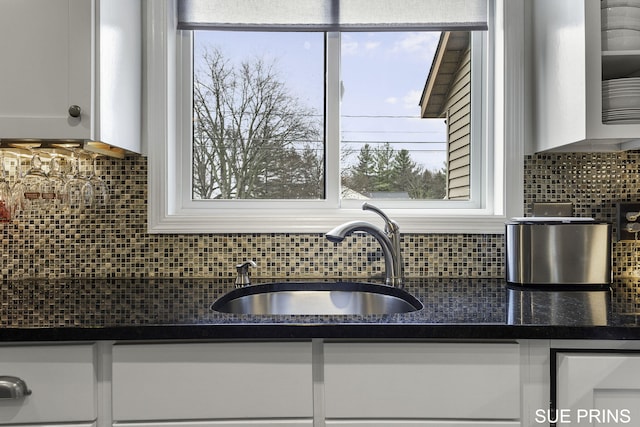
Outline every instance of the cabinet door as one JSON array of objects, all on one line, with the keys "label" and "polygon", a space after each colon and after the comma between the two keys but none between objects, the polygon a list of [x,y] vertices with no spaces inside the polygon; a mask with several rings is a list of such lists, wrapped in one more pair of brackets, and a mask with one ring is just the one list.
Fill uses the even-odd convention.
[{"label": "cabinet door", "polygon": [[138,422],[132,423],[120,422],[114,423],[114,427],[313,427],[313,420],[273,419],[275,420],[244,420],[222,421],[215,421],[161,422]]},{"label": "cabinet door", "polygon": [[[0,138],[65,138],[84,139],[89,135],[93,106],[91,102],[92,78],[92,1],[80,0],[0,0],[0,56],[2,60],[0,71]],[[69,116],[70,105],[81,106],[82,113],[80,119]]]},{"label": "cabinet door", "polygon": [[[560,151],[609,151],[637,149],[637,139],[640,132],[640,124],[634,121],[622,121],[603,123],[602,80],[608,66],[603,71],[603,61],[601,25],[601,2],[596,0],[537,0],[531,2],[532,30],[532,102],[534,122],[533,137],[533,151],[538,152],[551,150]],[[637,51],[620,52],[605,52],[605,64],[608,56],[614,54],[615,67],[621,70],[631,68],[630,73],[637,70]]]},{"label": "cabinet door", "polygon": [[573,425],[585,425],[612,426],[617,425],[640,426],[640,356],[622,353],[558,353],[557,358],[557,399],[556,406],[559,412],[554,417],[563,417]]},{"label": "cabinet door", "polygon": [[91,422],[97,418],[97,386],[94,345],[61,345],[59,346],[0,346],[0,374],[17,377],[23,380],[31,391],[31,395],[18,399],[0,400],[0,424],[17,424]]},{"label": "cabinet door", "polygon": [[369,418],[374,419],[494,419],[520,419],[520,359],[519,346],[514,343],[496,344],[468,343],[327,343],[325,347],[325,402],[327,419]]},{"label": "cabinet door", "polygon": [[437,420],[435,421],[423,420],[342,420],[338,421],[332,420],[327,420],[325,424],[328,427],[437,427],[522,427],[519,421],[491,421],[487,422],[483,421],[447,421]]},{"label": "cabinet door", "polygon": [[231,342],[226,343],[195,343],[116,345],[113,350],[113,419],[119,421],[176,420],[266,419],[271,418],[313,418],[311,342]]}]

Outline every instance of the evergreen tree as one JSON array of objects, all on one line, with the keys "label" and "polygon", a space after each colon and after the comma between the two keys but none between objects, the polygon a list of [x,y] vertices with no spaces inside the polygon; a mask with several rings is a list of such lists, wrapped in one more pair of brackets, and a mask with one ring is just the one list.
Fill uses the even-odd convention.
[{"label": "evergreen tree", "polygon": [[446,194],[446,170],[431,171],[420,166],[412,159],[409,150],[403,149],[396,152],[389,143],[385,143],[382,147],[372,148],[369,144],[365,144],[358,154],[358,163],[342,176],[342,185],[369,197],[374,192],[406,192],[411,199],[443,199]]},{"label": "evergreen tree", "polygon": [[357,165],[353,168],[351,173],[346,176],[347,186],[353,190],[365,194],[369,194],[373,186],[373,179],[375,175],[375,163],[374,152],[369,144],[365,144],[361,149],[357,156],[358,161]]},{"label": "evergreen tree", "polygon": [[411,159],[410,152],[406,149],[401,149],[394,157],[392,165],[392,177],[394,184],[394,191],[404,191],[409,192],[410,188],[410,184],[415,175],[419,172],[417,164]]},{"label": "evergreen tree", "polygon": [[381,147],[374,150],[374,180],[373,191],[380,192],[387,192],[395,190],[394,179],[393,164],[395,153],[389,142],[387,142]]}]

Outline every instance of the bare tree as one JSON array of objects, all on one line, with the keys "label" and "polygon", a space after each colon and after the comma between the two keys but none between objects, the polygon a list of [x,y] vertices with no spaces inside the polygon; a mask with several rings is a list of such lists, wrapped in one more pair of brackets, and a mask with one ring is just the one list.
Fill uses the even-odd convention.
[{"label": "bare tree", "polygon": [[[303,157],[322,150],[311,148],[323,145],[321,139],[322,132],[317,114],[289,92],[277,71],[275,65],[259,58],[243,62],[235,66],[225,59],[220,50],[212,49],[203,54],[203,67],[194,74],[193,179],[193,197],[203,199],[293,198],[317,197],[318,191],[323,192],[323,183],[315,185],[312,195],[300,194],[300,186],[293,185],[287,190],[286,176],[283,176],[283,165],[309,167],[308,161],[292,161],[291,156]],[[270,184],[280,181],[278,191],[269,192]],[[321,154],[317,162],[323,163]]]}]

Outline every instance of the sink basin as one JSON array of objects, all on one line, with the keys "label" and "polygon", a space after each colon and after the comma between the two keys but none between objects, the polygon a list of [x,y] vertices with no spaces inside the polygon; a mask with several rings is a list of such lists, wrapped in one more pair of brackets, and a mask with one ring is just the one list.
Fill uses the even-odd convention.
[{"label": "sink basin", "polygon": [[413,312],[423,308],[422,303],[406,291],[390,286],[358,282],[279,282],[264,284],[252,285],[230,291],[212,304],[211,309],[222,313],[262,315],[377,315]]}]

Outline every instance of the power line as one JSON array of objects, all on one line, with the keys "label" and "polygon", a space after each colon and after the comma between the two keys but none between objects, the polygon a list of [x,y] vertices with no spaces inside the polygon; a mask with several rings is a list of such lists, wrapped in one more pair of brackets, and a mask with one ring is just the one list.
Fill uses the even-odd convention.
[{"label": "power line", "polygon": [[[401,119],[414,119],[425,120],[424,118],[417,116],[409,116],[389,115],[342,115],[339,117],[344,118],[372,118],[376,119],[378,118]],[[442,120],[444,119],[439,119]]]},{"label": "power line", "polygon": [[392,145],[401,144],[446,144],[446,141],[399,141],[377,140],[346,140],[342,139],[340,143],[345,144],[387,144],[387,143]]},{"label": "power line", "polygon": [[341,133],[349,133],[380,134],[434,134],[443,133],[440,131],[435,130],[421,131],[406,131],[384,130],[364,130],[360,131],[356,130],[342,130]]}]

